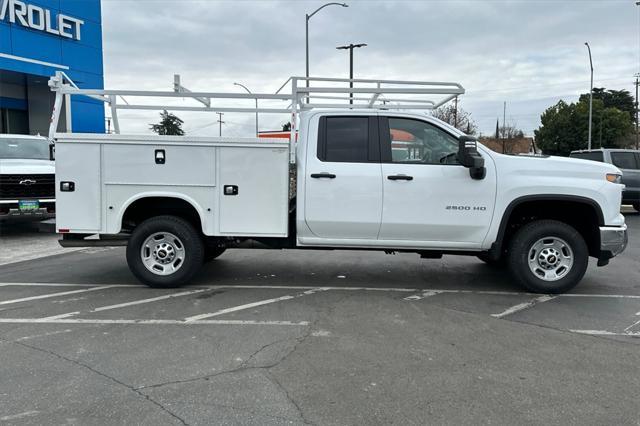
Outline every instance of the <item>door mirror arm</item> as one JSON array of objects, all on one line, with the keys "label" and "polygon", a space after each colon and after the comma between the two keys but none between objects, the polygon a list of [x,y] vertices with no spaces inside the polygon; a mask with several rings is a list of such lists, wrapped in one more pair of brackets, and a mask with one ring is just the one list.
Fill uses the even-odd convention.
[{"label": "door mirror arm", "polygon": [[463,135],[458,138],[459,142],[459,147],[457,157],[460,164],[469,169],[469,172],[472,179],[479,180],[483,179],[486,175],[486,169],[484,165],[484,159],[477,150],[477,141],[474,137]]}]

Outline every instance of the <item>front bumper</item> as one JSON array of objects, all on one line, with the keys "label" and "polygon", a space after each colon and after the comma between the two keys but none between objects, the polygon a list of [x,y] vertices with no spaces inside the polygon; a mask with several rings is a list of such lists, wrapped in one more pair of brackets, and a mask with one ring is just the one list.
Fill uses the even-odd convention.
[{"label": "front bumper", "polygon": [[37,199],[39,206],[37,209],[29,210],[20,210],[19,205],[19,200],[0,200],[0,221],[9,221],[13,220],[20,221],[41,220],[55,217],[55,198],[46,198],[44,199]]},{"label": "front bumper", "polygon": [[626,224],[618,227],[608,226],[600,227],[600,261],[605,261],[616,256],[624,251],[628,243],[628,233]]}]

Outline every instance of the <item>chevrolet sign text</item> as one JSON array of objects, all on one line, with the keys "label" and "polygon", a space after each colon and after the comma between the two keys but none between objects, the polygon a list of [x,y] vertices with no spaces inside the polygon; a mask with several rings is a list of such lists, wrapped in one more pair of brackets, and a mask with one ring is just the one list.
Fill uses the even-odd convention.
[{"label": "chevrolet sign text", "polygon": [[18,0],[0,0],[0,21],[7,21],[13,24],[18,23],[25,27],[46,32],[51,34],[73,39],[77,40],[81,40],[81,27],[85,21],[62,14],[53,16],[50,10]]}]

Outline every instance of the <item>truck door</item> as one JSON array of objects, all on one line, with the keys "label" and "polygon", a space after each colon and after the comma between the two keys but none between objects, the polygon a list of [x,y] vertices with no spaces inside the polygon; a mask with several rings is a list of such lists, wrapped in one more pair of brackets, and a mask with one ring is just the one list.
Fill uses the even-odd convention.
[{"label": "truck door", "polygon": [[382,177],[377,116],[354,115],[352,116],[324,116],[319,119],[317,144],[308,143],[305,183],[305,221],[311,232],[319,238],[377,240],[381,220],[382,204]]},{"label": "truck door", "polygon": [[491,223],[496,193],[496,178],[492,160],[485,155],[486,177],[480,181],[470,178],[469,170],[457,162],[458,140],[448,132],[428,122],[417,119],[380,116],[380,131],[384,200],[381,229],[379,239],[413,241],[426,247],[445,248],[450,246],[476,248],[483,242]]}]

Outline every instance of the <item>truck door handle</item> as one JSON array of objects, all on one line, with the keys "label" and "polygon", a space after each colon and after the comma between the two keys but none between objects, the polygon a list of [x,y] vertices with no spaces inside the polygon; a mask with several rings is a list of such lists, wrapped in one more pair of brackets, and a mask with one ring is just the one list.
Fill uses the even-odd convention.
[{"label": "truck door handle", "polygon": [[393,180],[404,180],[409,181],[413,180],[413,178],[412,176],[404,175],[391,175],[386,177],[388,178],[386,179]]},{"label": "truck door handle", "polygon": [[336,176],[335,174],[327,173],[315,173],[310,175],[311,178],[327,178],[332,179],[336,178]]}]

